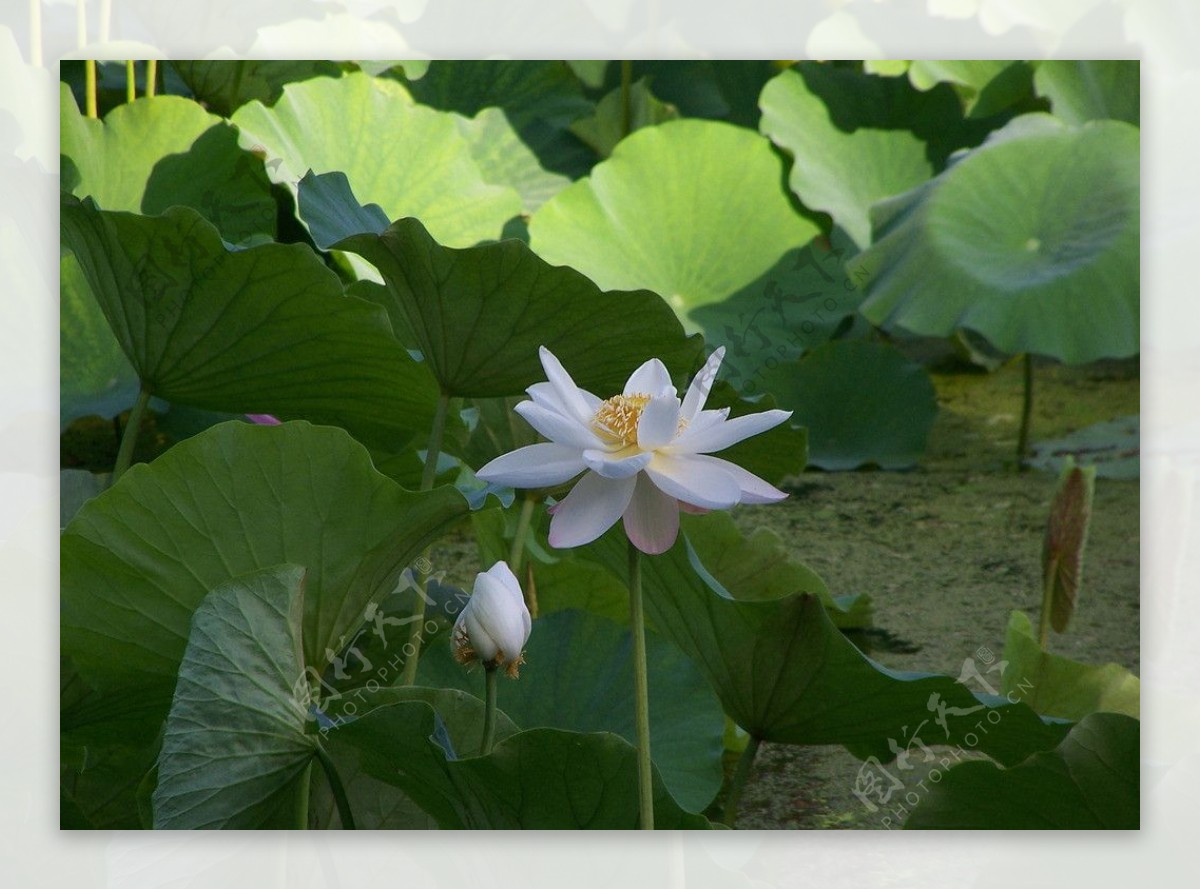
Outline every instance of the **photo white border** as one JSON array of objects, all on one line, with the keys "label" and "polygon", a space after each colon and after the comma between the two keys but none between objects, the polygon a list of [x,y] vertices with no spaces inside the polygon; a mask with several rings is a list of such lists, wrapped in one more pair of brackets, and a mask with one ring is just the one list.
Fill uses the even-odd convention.
[{"label": "photo white border", "polygon": [[[0,328],[0,386],[6,435],[0,438],[0,528],[9,719],[0,753],[0,883],[18,886],[456,886],[487,887],[680,886],[1180,886],[1200,880],[1192,826],[1200,782],[1196,578],[1200,577],[1200,349],[1200,309],[1190,249],[1199,242],[1200,169],[1195,160],[1200,83],[1200,5],[1188,0],[794,0],[788,3],[636,2],[629,0],[474,2],[447,0],[86,0],[81,23],[76,0],[10,0],[0,16],[0,138],[11,153],[0,166],[0,264],[5,322]],[[1142,548],[1143,830],[1138,833],[1039,833],[737,832],[637,834],[274,834],[76,833],[58,831],[57,689],[57,214],[57,58],[175,57],[454,58],[506,57],[1123,58],[1142,58],[1143,169]],[[39,9],[42,68],[31,67],[31,10]]]}]

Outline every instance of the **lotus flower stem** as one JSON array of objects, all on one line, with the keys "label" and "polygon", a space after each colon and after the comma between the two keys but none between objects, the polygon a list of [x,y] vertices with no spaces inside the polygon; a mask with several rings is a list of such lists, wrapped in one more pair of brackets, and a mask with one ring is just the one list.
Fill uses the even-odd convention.
[{"label": "lotus flower stem", "polygon": [[536,502],[535,497],[524,497],[510,553],[509,563],[514,573],[519,571],[524,553],[526,540]]},{"label": "lotus flower stem", "polygon": [[628,549],[629,569],[630,616],[633,641],[633,653],[635,712],[639,792],[640,829],[645,830],[654,830],[652,771],[648,695],[648,679],[641,574],[640,551],[631,541]]},{"label": "lotus flower stem", "polygon": [[448,411],[449,401],[449,396],[443,393],[439,397],[428,444],[421,482],[421,491],[427,491],[432,489],[435,481],[437,464],[440,453]]},{"label": "lotus flower stem", "polygon": [[85,60],[85,93],[86,117],[94,119],[98,118],[97,81],[97,64],[95,60]]},{"label": "lotus flower stem", "polygon": [[126,76],[126,102],[131,103],[136,99],[136,81],[135,64],[133,60],[126,60],[125,64]]},{"label": "lotus flower stem", "polygon": [[1033,360],[1030,354],[1026,353],[1023,358],[1023,374],[1024,380],[1022,413],[1017,446],[1017,470],[1023,469],[1028,446],[1033,400]]},{"label": "lotus flower stem", "polygon": [[344,786],[333,762],[326,751],[318,744],[316,750],[316,758],[322,767],[330,786],[335,802],[342,828],[346,830],[355,830],[356,826]]},{"label": "lotus flower stem", "polygon": [[480,750],[480,756],[486,756],[491,752],[494,742],[497,705],[497,685],[498,667],[488,665],[485,669],[485,707],[483,731]]},{"label": "lotus flower stem", "polygon": [[756,736],[751,735],[746,746],[740,757],[731,780],[730,787],[724,810],[723,821],[730,829],[735,826],[739,803],[746,784],[752,772],[753,763],[756,757],[761,740]]},{"label": "lotus flower stem", "polygon": [[142,421],[150,396],[149,392],[143,388],[140,392],[131,410],[123,432],[112,474],[112,483],[115,483],[131,464]]},{"label": "lotus flower stem", "polygon": [[[442,393],[439,397],[431,430],[422,475],[420,491],[428,491],[432,489],[436,476],[436,469],[443,439],[449,404],[449,394]],[[405,650],[413,653],[406,657],[401,677],[401,685],[413,685],[415,681],[423,635],[425,608],[425,597],[418,595],[414,613],[416,618]],[[426,549],[424,556],[427,564],[429,551]]]},{"label": "lotus flower stem", "polygon": [[157,60],[150,58],[147,62],[146,87],[146,97],[154,97],[156,93],[157,67]]}]

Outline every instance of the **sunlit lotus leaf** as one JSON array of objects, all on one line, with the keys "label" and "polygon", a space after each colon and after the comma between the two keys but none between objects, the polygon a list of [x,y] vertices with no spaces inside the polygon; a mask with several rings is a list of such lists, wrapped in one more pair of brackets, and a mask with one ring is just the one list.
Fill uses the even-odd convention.
[{"label": "sunlit lotus leaf", "polygon": [[285,86],[282,97],[270,108],[254,101],[240,108],[231,119],[243,132],[242,145],[264,151],[273,180],[293,187],[309,169],[319,173],[341,170],[361,199],[380,205],[389,219],[419,217],[440,243],[463,247],[499,237],[506,222],[522,212],[520,197],[512,189],[487,183],[454,116],[416,104],[399,83],[355,72],[338,79],[320,78]]},{"label": "sunlit lotus leaf", "polygon": [[682,317],[694,307],[722,300],[759,278],[787,252],[805,245],[817,232],[816,226],[796,212],[782,188],[783,166],[765,137],[726,123],[685,119],[641,129],[620,142],[609,159],[596,166],[589,177],[563,190],[536,213],[530,223],[531,247],[550,263],[573,266],[606,290],[647,288],[665,297]]},{"label": "sunlit lotus leaf", "polygon": [[60,109],[61,151],[78,179],[70,185],[74,195],[92,198],[103,209],[156,215],[174,205],[193,207],[215,225],[225,240],[236,243],[257,234],[274,235],[276,209],[262,160],[239,147],[237,130],[222,119],[205,111],[198,103],[178,96],[157,96],[119,105],[101,121],[83,117],[67,87],[63,84]]}]

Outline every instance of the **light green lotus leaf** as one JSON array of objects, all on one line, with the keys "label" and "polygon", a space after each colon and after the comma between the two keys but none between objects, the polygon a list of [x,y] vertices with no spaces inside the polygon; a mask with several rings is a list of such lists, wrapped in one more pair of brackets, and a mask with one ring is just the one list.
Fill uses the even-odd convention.
[{"label": "light green lotus leaf", "polygon": [[454,116],[416,104],[399,83],[358,72],[337,79],[321,78],[285,85],[282,96],[271,108],[254,101],[240,108],[231,119],[243,131],[242,144],[264,151],[273,180],[293,187],[306,172],[343,171],[359,198],[380,205],[389,219],[417,216],[442,244],[463,247],[500,237],[506,222],[522,212],[520,197],[510,188],[487,183]]},{"label": "light green lotus leaf", "polygon": [[1070,129],[1046,115],[1022,115],[929,183],[873,207],[874,244],[849,263],[854,277],[867,281],[867,296],[859,311],[878,326],[932,336],[951,336],[957,329],[969,328],[1006,353],[1041,353],[1071,364],[1136,354],[1139,348],[1139,136],[1137,128],[1121,122],[1101,121]]},{"label": "light green lotus leaf", "polygon": [[60,100],[61,154],[69,160],[78,179],[70,185],[74,195],[92,198],[103,209],[157,215],[173,205],[193,207],[217,227],[226,241],[236,243],[257,235],[274,235],[276,209],[262,161],[238,146],[238,131],[222,119],[205,111],[198,103],[178,96],[156,96],[118,105],[101,121],[83,117],[64,83]]},{"label": "light green lotus leaf", "polygon": [[576,268],[606,290],[649,289],[663,296],[682,317],[693,307],[721,301],[762,276],[788,251],[803,246],[817,234],[817,227],[796,212],[782,188],[783,164],[765,137],[727,123],[684,119],[638,130],[619,144],[609,159],[596,166],[590,176],[566,188],[540,209],[530,221],[531,247],[550,263]]}]

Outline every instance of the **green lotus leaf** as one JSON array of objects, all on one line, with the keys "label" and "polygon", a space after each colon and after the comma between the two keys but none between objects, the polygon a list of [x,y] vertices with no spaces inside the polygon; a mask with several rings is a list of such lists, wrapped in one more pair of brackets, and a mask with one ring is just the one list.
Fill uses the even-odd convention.
[{"label": "green lotus leaf", "polygon": [[520,195],[524,212],[530,214],[572,181],[569,176],[546,169],[534,151],[525,143],[502,109],[489,106],[470,119],[454,116],[460,132],[470,145],[473,157],[486,181],[493,185],[510,187]]},{"label": "green lotus leaf", "polygon": [[630,373],[649,357],[658,357],[679,376],[694,368],[701,345],[699,337],[687,337],[668,306],[654,292],[606,293],[573,269],[549,266],[520,241],[512,240],[462,249],[444,247],[415,219],[401,219],[376,235],[382,217],[368,208],[361,211],[340,177],[307,176],[300,184],[300,208],[319,246],[354,252],[377,267],[387,285],[385,305],[397,328],[410,331],[444,392],[456,396],[484,397],[513,395],[546,377],[537,353],[541,345],[551,349],[579,385],[606,396],[621,389]]},{"label": "green lotus leaf", "polygon": [[[636,751],[627,741],[611,733],[576,733],[553,729],[528,729],[499,742],[488,757],[468,757],[443,746],[435,712],[423,702],[407,702],[378,708],[329,732],[328,745],[335,753],[342,744],[358,748],[364,769],[375,777],[401,789],[437,820],[442,829],[634,829],[638,823]],[[704,817],[686,812],[674,800],[655,771],[653,779],[656,829],[705,829],[711,827]]]},{"label": "green lotus leaf", "polygon": [[762,386],[775,396],[780,406],[794,411],[792,422],[802,424],[809,432],[809,463],[827,470],[849,470],[871,463],[890,470],[913,466],[922,455],[937,413],[936,393],[927,372],[890,345],[862,340],[836,340],[818,347],[795,363],[781,364],[762,373]]},{"label": "green lotus leaf", "polygon": [[[324,750],[346,794],[357,828],[427,827],[428,817],[405,796],[361,770],[355,748],[330,743],[330,734],[343,719],[338,708],[369,711],[381,704],[416,701],[437,708],[440,730],[450,744],[480,743],[484,703],[456,691],[412,688],[383,691],[355,702],[334,697],[321,700],[321,733],[312,721],[312,691],[302,648],[305,570],[298,565],[281,565],[239,577],[216,587],[196,610],[165,732],[153,797],[153,819],[155,828],[278,828],[346,826],[330,811],[331,783],[322,766],[312,765],[319,747]],[[506,716],[498,714],[496,735],[501,741],[516,730]]]},{"label": "green lotus leaf", "polygon": [[873,208],[874,243],[850,263],[852,275],[867,282],[867,297],[859,310],[877,326],[933,336],[949,336],[961,328],[973,330],[1003,352],[1042,354],[1073,364],[1136,354],[1139,348],[1139,166],[1138,129],[1122,122],[1100,121],[1071,129],[1044,115],[1022,115],[929,183]]},{"label": "green lotus leaf", "polygon": [[1003,60],[913,60],[908,67],[908,79],[919,90],[929,90],[944,82],[954,84],[964,96],[968,113],[973,118],[983,118],[998,114],[1030,98],[1034,68],[1027,62]]},{"label": "green lotus leaf", "polygon": [[[636,739],[633,708],[632,639],[628,629],[608,619],[576,609],[540,616],[533,625],[519,682],[501,684],[498,694],[499,707],[521,728],[549,727],[580,732],[611,732],[634,744]],[[651,750],[656,767],[672,796],[685,808],[698,813],[710,804],[721,787],[724,716],[720,704],[698,671],[678,649],[656,635],[647,634],[651,724]],[[468,673],[453,660],[447,641],[440,640],[424,653],[417,679],[426,686],[457,688],[480,695],[483,681],[481,672]]]},{"label": "green lotus leaf", "polygon": [[[340,699],[331,700],[322,715],[326,722],[322,739],[336,739],[336,729],[355,717],[341,713],[353,707],[357,714],[364,714],[376,708],[404,702],[426,702],[435,712],[435,733],[459,756],[475,756],[480,749],[484,716],[484,702],[456,688],[386,687],[371,693],[357,691]],[[372,756],[353,745],[330,743],[325,746],[344,788],[357,827],[376,829],[437,829],[437,821],[394,785],[377,779],[363,762]],[[327,777],[314,767],[311,779],[310,798],[311,826],[321,828],[344,828]],[[502,741],[520,730],[502,709],[496,715],[495,741]]]},{"label": "green lotus leaf", "polygon": [[119,105],[101,121],[84,118],[64,83],[61,98],[61,151],[79,177],[70,190],[79,197],[90,196],[102,209],[156,215],[175,205],[194,208],[216,226],[225,240],[234,243],[259,235],[274,235],[276,210],[263,162],[238,146],[237,130],[193,101],[175,96],[157,96]]},{"label": "green lotus leaf", "polygon": [[1136,126],[1140,124],[1140,62],[1136,60],[1043,60],[1038,65],[1033,81],[1038,94],[1049,99],[1054,115],[1071,124],[1080,125],[1090,120],[1117,119]]},{"label": "green lotus leaf", "polygon": [[243,132],[242,145],[262,147],[274,180],[293,188],[306,171],[345,173],[356,193],[382,207],[388,219],[419,217],[440,243],[462,247],[499,237],[506,222],[522,212],[520,197],[511,189],[487,183],[454,116],[415,104],[405,90],[393,81],[354,72],[338,79],[320,78],[284,86],[283,95],[270,109],[259,102],[250,102],[235,113],[232,120]]},{"label": "green lotus leaf", "polygon": [[1028,616],[1018,610],[1010,614],[1003,657],[1010,664],[1004,673],[1003,693],[1019,696],[1039,714],[1071,720],[1080,720],[1089,714],[1102,711],[1125,714],[1135,718],[1140,717],[1140,681],[1129,670],[1114,663],[1099,665],[1086,664],[1044,651],[1040,647]]},{"label": "green lotus leaf", "polygon": [[567,132],[568,125],[593,111],[592,103],[583,96],[579,82],[566,62],[555,60],[484,60],[456,61],[434,60],[419,77],[408,71],[398,78],[419,103],[472,118],[489,108],[497,108],[547,171],[573,178],[585,174],[595,160],[593,153]]},{"label": "green lotus leaf", "polygon": [[720,374],[745,396],[760,396],[764,391],[763,374],[781,363],[792,360],[848,330],[856,321],[856,309],[863,296],[860,284],[849,277],[845,261],[858,252],[855,243],[841,228],[835,227],[829,237],[819,236],[803,247],[788,252],[765,274],[721,302],[701,306],[691,311],[688,317],[702,329],[708,342],[724,344],[728,350]]},{"label": "green lotus leaf", "polygon": [[785,542],[771,529],[761,525],[748,535],[743,535],[729,515],[720,511],[708,515],[689,518],[687,532],[689,542],[717,584],[725,589],[739,591],[739,597],[747,601],[771,601],[802,592],[816,595],[826,608],[830,618],[837,627],[845,629],[870,627],[872,620],[871,597],[864,595],[834,596],[822,578],[807,566],[792,557]]},{"label": "green lotus leaf", "polygon": [[342,73],[336,64],[328,61],[243,59],[239,60],[174,60],[169,63],[198,100],[202,102],[215,113],[227,116],[246,103],[256,100],[270,106],[280,97],[286,84],[310,79],[318,76],[337,77]]},{"label": "green lotus leaf", "polygon": [[118,415],[132,405],[139,389],[138,378],[111,329],[74,254],[67,251],[60,259],[60,428],[64,429],[76,418],[94,415],[110,418]]},{"label": "green lotus leaf", "polygon": [[155,829],[208,828],[284,828],[307,824],[306,772],[315,750],[316,738],[305,733],[308,705],[295,689],[306,682],[302,643],[304,568],[286,564],[241,577],[217,586],[196,609],[169,715],[159,763],[158,784],[152,796]]},{"label": "green lotus leaf", "polygon": [[[761,60],[637,60],[632,63],[633,81],[646,80],[654,95],[664,102],[674,105],[683,116],[727,121],[752,130],[759,128],[758,98],[765,83],[779,71],[777,63]],[[604,85],[607,91],[620,87],[620,64],[610,64],[607,69]]]},{"label": "green lotus leaf", "polygon": [[903,192],[928,180],[940,168],[949,152],[970,142],[970,135],[963,126],[959,101],[947,87],[920,93],[902,79],[881,77],[807,61],[779,74],[764,87],[760,101],[763,114],[759,129],[794,158],[788,178],[792,189],[808,208],[828,212],[861,248],[870,243],[869,207],[880,200]]},{"label": "green lotus leaf", "polygon": [[99,211],[68,199],[62,209],[63,240],[79,261],[82,275],[146,390],[157,397],[202,408],[233,413],[266,413],[343,425],[364,438],[393,446],[420,430],[428,430],[438,395],[426,366],[414,361],[395,338],[382,308],[344,293],[336,276],[304,245],[267,244],[229,252],[215,229],[193,210],[177,206],[159,217]]},{"label": "green lotus leaf", "polygon": [[192,613],[210,590],[233,577],[283,563],[306,565],[308,574],[303,631],[305,662],[321,673],[347,633],[361,625],[366,607],[392,590],[402,569],[434,538],[467,512],[465,501],[451,488],[425,493],[407,492],[375,470],[365,449],[341,430],[296,421],[268,427],[229,421],[177,445],[149,465],[136,465],[110,488],[85,504],[61,536],[62,646],[87,681],[102,691],[131,690],[165,714],[188,635]]},{"label": "green lotus leaf", "polygon": [[[783,72],[765,86],[761,99],[763,132],[794,157],[789,179],[792,188],[808,208],[828,212],[861,246],[870,243],[869,206],[877,201],[904,191],[927,180],[934,171],[926,155],[925,144],[909,130],[862,127],[846,132],[833,122],[831,109],[806,81],[830,74],[825,65],[813,64]],[[880,95],[876,101],[885,108],[889,97]],[[833,74],[847,79],[851,72]]]},{"label": "green lotus leaf", "polygon": [[[1043,722],[1026,704],[1007,702],[997,694],[998,677],[975,670],[993,692],[977,694],[948,676],[889,670],[863,655],[836,629],[818,595],[803,592],[765,600],[725,589],[708,570],[688,538],[692,517],[684,517],[684,534],[667,554],[643,560],[646,610],[656,629],[691,657],[717,693],[729,717],[759,740],[805,745],[842,744],[861,757],[889,758],[907,751],[917,737],[927,743],[975,747],[1003,763],[1016,763],[1034,751],[1051,749],[1065,734],[1067,725]],[[611,532],[579,552],[619,573],[626,559],[626,544],[621,535]],[[975,725],[981,720],[991,730],[982,735]],[[994,710],[1000,721],[987,717]]]},{"label": "green lotus leaf", "polygon": [[986,762],[965,762],[949,769],[918,803],[904,825],[905,829],[1137,829],[1139,825],[1140,754],[1139,721],[1121,714],[1098,713],[1083,718],[1055,750],[1036,754],[1007,770]]},{"label": "green lotus leaf", "polygon": [[642,79],[632,84],[629,90],[630,118],[627,133],[624,118],[624,103],[622,88],[612,90],[598,102],[594,114],[576,121],[570,127],[571,132],[591,147],[602,157],[610,156],[617,143],[629,133],[647,126],[651,126],[679,118],[679,112],[673,105],[659,101],[652,93],[646,80]]},{"label": "green lotus leaf", "polygon": [[679,120],[641,129],[620,142],[609,159],[597,165],[588,178],[570,185],[543,206],[530,221],[531,247],[549,263],[573,266],[605,290],[649,289],[663,296],[683,318],[694,307],[723,300],[768,272],[784,254],[811,241],[818,227],[798,214],[781,188],[784,168],[765,137],[730,124],[697,120]]}]

